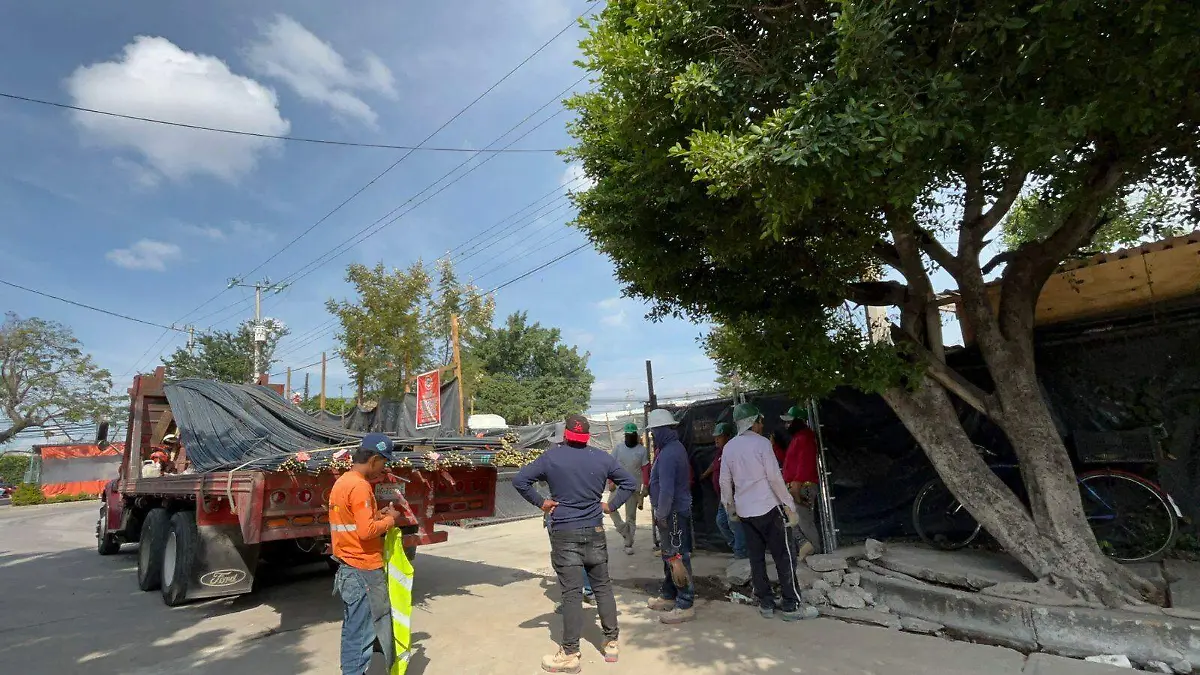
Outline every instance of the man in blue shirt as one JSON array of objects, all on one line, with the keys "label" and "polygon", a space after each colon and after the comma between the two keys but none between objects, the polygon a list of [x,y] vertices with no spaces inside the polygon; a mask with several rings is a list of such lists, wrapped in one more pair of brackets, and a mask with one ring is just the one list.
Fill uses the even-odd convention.
[{"label": "man in blue shirt", "polygon": [[[556,673],[577,673],[581,667],[580,636],[582,629],[582,596],[584,573],[592,585],[606,641],[603,646],[605,661],[616,662],[619,655],[616,605],[608,570],[607,540],[603,523],[604,515],[618,508],[632,496],[638,484],[610,453],[588,446],[590,435],[588,420],[581,415],[571,415],[566,420],[563,434],[564,443],[550,448],[532,462],[521,469],[513,480],[513,486],[526,500],[542,509],[549,517],[552,565],[557,575],[562,593],[563,637],[559,653],[542,659],[543,670]],[[533,486],[538,481],[546,481],[550,490],[550,498],[543,498]],[[608,480],[617,486],[607,503],[601,500]]]},{"label": "man in blue shirt", "polygon": [[665,613],[659,617],[663,624],[678,624],[695,619],[694,601],[695,593],[692,581],[691,554],[693,549],[692,506],[689,457],[674,428],[676,422],[671,412],[664,409],[657,409],[650,412],[647,425],[652,434],[656,457],[651,469],[650,492],[663,560],[664,576],[660,597],[652,599],[649,604],[651,609]]}]

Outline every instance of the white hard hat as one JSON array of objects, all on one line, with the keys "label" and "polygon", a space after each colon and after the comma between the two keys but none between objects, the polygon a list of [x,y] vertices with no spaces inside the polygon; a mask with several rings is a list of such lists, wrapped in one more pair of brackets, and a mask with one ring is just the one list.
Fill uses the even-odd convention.
[{"label": "white hard hat", "polygon": [[162,442],[167,443],[178,442],[178,438],[177,434],[171,433],[173,434],[168,434],[163,437]]},{"label": "white hard hat", "polygon": [[668,410],[659,408],[650,411],[648,418],[647,427],[653,429],[663,427],[675,426],[677,422],[672,413]]}]

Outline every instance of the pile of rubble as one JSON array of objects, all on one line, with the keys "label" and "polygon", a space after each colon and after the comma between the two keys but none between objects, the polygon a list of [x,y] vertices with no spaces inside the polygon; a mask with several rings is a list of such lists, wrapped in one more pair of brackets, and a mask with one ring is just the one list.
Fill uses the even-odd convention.
[{"label": "pile of rubble", "polygon": [[[940,634],[944,627],[940,624],[895,614],[888,606],[877,602],[874,594],[862,586],[862,577],[857,568],[870,569],[874,566],[871,560],[878,559],[883,553],[883,544],[872,540],[865,548],[864,557],[856,562],[856,567],[851,567],[852,558],[841,554],[818,554],[809,556],[797,571],[801,600],[805,604],[816,608],[820,615],[856,623],[886,627],[898,630],[934,635]],[[730,599],[748,604],[752,603],[750,588],[750,568],[748,560],[736,560],[727,568],[726,579],[731,591]],[[768,555],[767,565],[769,577],[773,585],[778,583],[776,568]]]}]

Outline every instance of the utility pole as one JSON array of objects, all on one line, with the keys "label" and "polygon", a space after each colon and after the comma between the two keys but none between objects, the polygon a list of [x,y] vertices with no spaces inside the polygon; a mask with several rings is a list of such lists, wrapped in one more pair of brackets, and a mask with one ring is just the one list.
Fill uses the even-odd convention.
[{"label": "utility pole", "polygon": [[187,326],[188,338],[187,347],[189,354],[194,355],[195,335],[195,328],[192,324]]},{"label": "utility pole", "polygon": [[291,367],[288,367],[286,372],[285,391],[285,396],[290,403],[292,399],[292,371]]},{"label": "utility pole", "polygon": [[253,288],[255,292],[255,312],[253,326],[254,352],[254,373],[253,382],[258,383],[264,374],[265,364],[263,358],[263,346],[267,340],[267,333],[266,326],[262,323],[261,310],[262,292],[267,291],[277,294],[286,288],[289,284],[273,283],[266,278],[251,284],[244,283],[241,279],[233,278],[229,281],[228,288],[240,287]]},{"label": "utility pole", "polygon": [[310,396],[309,373],[305,372],[305,376],[303,394],[303,401],[306,405],[309,400]]},{"label": "utility pole", "polygon": [[646,360],[646,374],[647,380],[649,405],[652,409],[657,407],[657,400],[654,389],[654,384],[652,368],[652,364],[650,360]]},{"label": "utility pole", "polygon": [[326,372],[327,366],[326,353],[322,351],[321,362],[321,375],[320,382],[319,409],[324,412],[326,408]]},{"label": "utility pole", "polygon": [[[357,378],[357,405],[362,407],[364,397],[365,379],[360,371]],[[358,355],[361,363],[365,355],[364,339],[360,337]]]},{"label": "utility pole", "polygon": [[458,394],[458,407],[459,417],[458,430],[460,435],[465,433],[465,414],[463,385],[462,378],[461,357],[459,339],[459,320],[457,315],[452,315],[451,320],[451,327],[453,346],[453,355]]}]

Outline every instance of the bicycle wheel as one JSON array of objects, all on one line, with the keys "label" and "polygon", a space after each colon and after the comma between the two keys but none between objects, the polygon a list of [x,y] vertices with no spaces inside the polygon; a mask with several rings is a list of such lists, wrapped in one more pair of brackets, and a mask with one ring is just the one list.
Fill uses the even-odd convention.
[{"label": "bicycle wheel", "polygon": [[941,480],[933,479],[920,490],[913,504],[913,525],[921,539],[931,546],[944,550],[958,550],[970,544],[980,533],[981,527],[966,509],[951,493]]},{"label": "bicycle wheel", "polygon": [[1122,563],[1140,562],[1158,558],[1173,546],[1178,535],[1178,520],[1175,508],[1165,493],[1153,483],[1134,474],[1108,469],[1086,472],[1079,477],[1079,483],[1084,512],[1102,550],[1110,557]]}]

